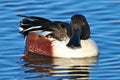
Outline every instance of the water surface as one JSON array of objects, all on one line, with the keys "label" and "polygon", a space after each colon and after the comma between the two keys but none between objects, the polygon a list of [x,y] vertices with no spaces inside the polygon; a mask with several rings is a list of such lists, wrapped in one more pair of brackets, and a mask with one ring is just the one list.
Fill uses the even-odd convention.
[{"label": "water surface", "polygon": [[[1,27],[0,36],[0,47],[1,45],[0,52],[0,80],[79,80],[83,79],[94,80],[120,80],[120,36],[119,38],[120,32],[120,13],[119,15],[120,9],[120,1],[118,0],[97,0],[99,1],[93,0],[78,0],[66,0],[62,1],[50,0],[27,0],[29,1],[23,0],[0,0],[0,29]],[[24,55],[24,37],[20,34],[17,26],[21,18],[17,17],[16,14],[20,14],[44,17],[53,20],[57,20],[61,21],[70,22],[70,17],[74,14],[81,14],[85,15],[90,26],[91,32],[91,37],[94,39],[98,46],[99,50],[99,56],[97,57],[81,59],[72,59],[54,58],[50,58],[43,56],[40,59],[36,56],[32,57],[32,60],[28,60],[24,61],[19,59]]]}]

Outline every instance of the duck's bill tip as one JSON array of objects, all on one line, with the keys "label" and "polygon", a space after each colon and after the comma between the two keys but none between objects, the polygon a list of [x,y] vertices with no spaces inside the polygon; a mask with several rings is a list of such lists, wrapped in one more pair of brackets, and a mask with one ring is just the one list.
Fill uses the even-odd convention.
[{"label": "duck's bill tip", "polygon": [[68,46],[69,48],[78,49],[76,48],[81,48],[81,45],[79,44],[75,44],[69,43],[65,46]]}]

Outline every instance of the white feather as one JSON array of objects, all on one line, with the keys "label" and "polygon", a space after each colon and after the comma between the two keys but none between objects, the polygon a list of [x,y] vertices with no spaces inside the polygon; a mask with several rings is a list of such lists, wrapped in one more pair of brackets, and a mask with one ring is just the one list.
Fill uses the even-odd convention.
[{"label": "white feather", "polygon": [[46,36],[51,33],[53,32],[51,31],[47,31],[39,30],[37,30],[32,32],[35,32],[37,35]]},{"label": "white feather", "polygon": [[24,32],[29,31],[27,30],[38,29],[42,27],[43,26],[33,26],[29,28],[24,30]]},{"label": "white feather", "polygon": [[20,26],[18,27],[20,31],[21,31],[25,30]]}]

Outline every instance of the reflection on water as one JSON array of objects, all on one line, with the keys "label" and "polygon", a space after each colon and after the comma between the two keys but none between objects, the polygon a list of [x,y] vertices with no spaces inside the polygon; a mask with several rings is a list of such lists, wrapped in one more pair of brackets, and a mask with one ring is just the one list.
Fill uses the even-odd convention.
[{"label": "reflection on water", "polygon": [[93,63],[97,61],[97,57],[83,58],[52,58],[47,56],[39,55],[33,53],[29,53],[29,56],[26,56],[28,57],[23,59],[28,63],[23,64],[24,67],[29,67],[30,69],[23,72],[28,73],[38,73],[37,75],[33,76],[27,76],[26,79],[42,78],[49,77],[56,78],[60,80],[69,79],[88,79],[89,75],[89,67],[94,65]]}]

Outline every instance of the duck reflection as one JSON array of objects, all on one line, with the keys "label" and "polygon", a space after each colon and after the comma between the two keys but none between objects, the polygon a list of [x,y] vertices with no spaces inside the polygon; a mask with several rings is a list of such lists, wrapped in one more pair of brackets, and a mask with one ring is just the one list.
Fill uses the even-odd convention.
[{"label": "duck reflection", "polygon": [[[88,79],[89,77],[89,67],[95,64],[93,63],[97,61],[97,57],[83,58],[54,58],[42,55],[38,55],[33,53],[29,53],[26,58],[26,56],[22,57],[22,59],[26,62],[23,66],[27,68],[27,67],[31,69],[24,71],[26,73],[36,73],[36,75],[32,76],[31,75],[26,77],[27,78],[43,78],[50,77],[54,78],[55,76],[55,80],[64,80],[68,79],[71,80],[75,79],[73,80]],[[57,78],[59,79],[56,79]]]}]

